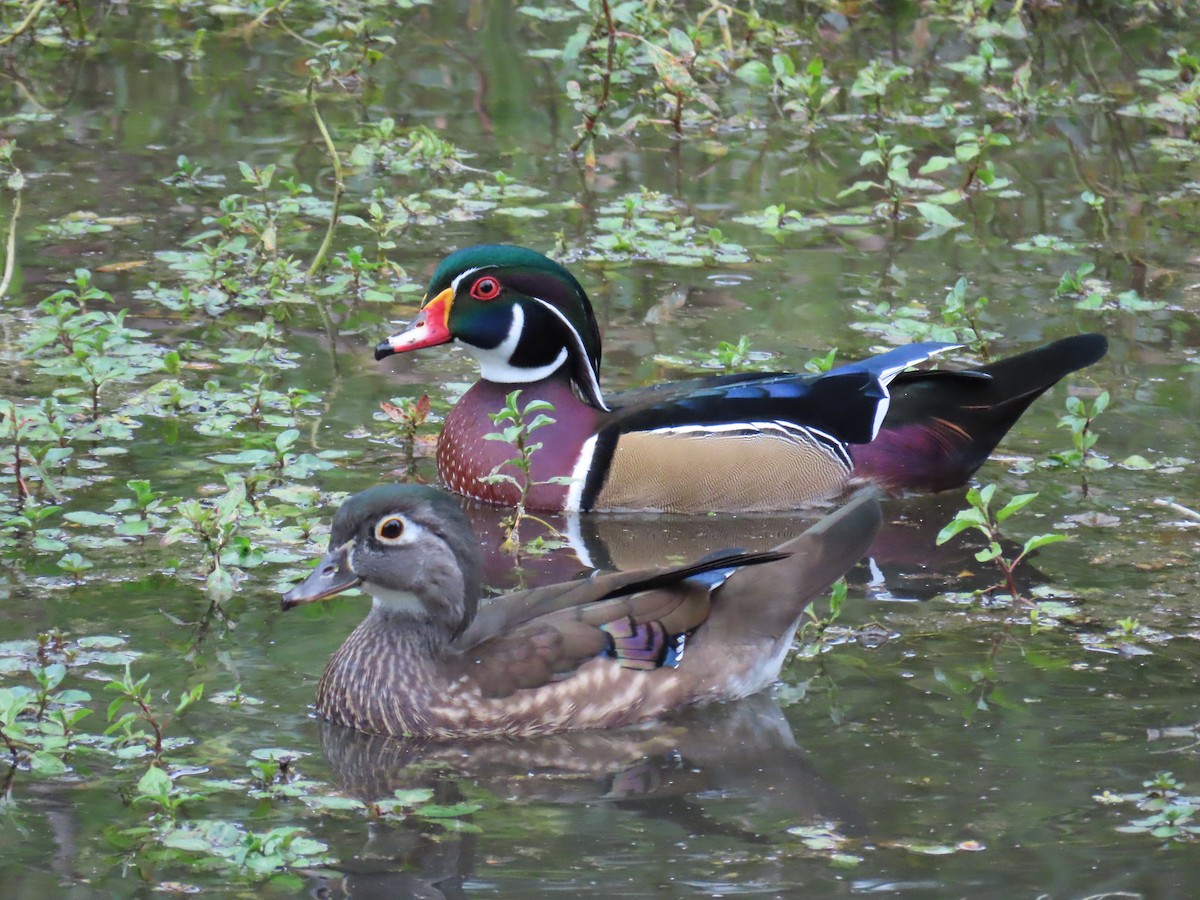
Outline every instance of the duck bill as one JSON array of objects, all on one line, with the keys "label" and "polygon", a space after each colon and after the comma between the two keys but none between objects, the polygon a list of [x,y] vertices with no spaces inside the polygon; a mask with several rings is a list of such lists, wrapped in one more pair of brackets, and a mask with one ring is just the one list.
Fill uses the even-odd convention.
[{"label": "duck bill", "polygon": [[453,288],[447,288],[426,304],[405,330],[392,335],[378,345],[375,352],[375,358],[379,360],[393,354],[444,344],[454,339],[448,328],[448,319],[453,298]]},{"label": "duck bill", "polygon": [[327,553],[305,581],[289,590],[281,599],[281,607],[285,611],[297,606],[325,599],[358,586],[363,580],[352,571],[349,558],[352,542],[348,542],[340,547]]}]

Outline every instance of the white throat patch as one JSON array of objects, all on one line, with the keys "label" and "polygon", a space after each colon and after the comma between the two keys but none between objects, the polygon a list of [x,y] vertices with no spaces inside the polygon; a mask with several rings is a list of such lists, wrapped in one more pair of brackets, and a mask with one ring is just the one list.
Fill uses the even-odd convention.
[{"label": "white throat patch", "polygon": [[536,368],[517,367],[510,360],[521,338],[525,322],[525,313],[519,304],[512,304],[512,320],[509,331],[503,341],[494,348],[479,348],[460,339],[458,340],[479,362],[482,379],[500,383],[531,383],[548,377],[562,366],[568,355],[567,347],[563,347],[555,359],[547,365]]},{"label": "white throat patch", "polygon": [[392,613],[402,613],[417,617],[427,617],[428,613],[424,606],[412,591],[393,590],[369,583],[364,583],[361,587],[372,595],[373,605],[382,610]]}]

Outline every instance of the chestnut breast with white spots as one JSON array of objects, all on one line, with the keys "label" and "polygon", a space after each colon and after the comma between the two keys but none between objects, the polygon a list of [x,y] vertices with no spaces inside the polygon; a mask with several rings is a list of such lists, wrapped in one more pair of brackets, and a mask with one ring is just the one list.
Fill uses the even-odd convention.
[{"label": "chestnut breast with white spots", "polygon": [[[486,483],[480,480],[501,466],[499,471],[520,480],[522,475],[513,465],[502,465],[517,454],[516,447],[505,442],[485,439],[486,434],[503,430],[504,424],[494,424],[488,416],[504,408],[507,395],[519,387],[522,392],[517,405],[521,409],[536,398],[550,402],[555,408],[546,414],[555,421],[536,430],[530,435],[530,442],[543,444],[532,456],[531,481],[536,482],[571,474],[583,444],[594,432],[598,411],[579,400],[563,378],[556,377],[526,385],[517,385],[480,381],[467,391],[447,416],[438,444],[436,457],[439,475],[451,490],[488,502],[515,506],[520,494],[518,486],[508,482]],[[559,510],[563,508],[568,489],[566,484],[535,484],[529,495],[529,508],[537,510]]]}]

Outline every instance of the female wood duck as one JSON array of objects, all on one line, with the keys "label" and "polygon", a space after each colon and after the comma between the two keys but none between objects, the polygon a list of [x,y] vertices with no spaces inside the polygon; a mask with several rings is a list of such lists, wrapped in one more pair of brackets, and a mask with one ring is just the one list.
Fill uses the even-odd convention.
[{"label": "female wood duck", "polygon": [[689,705],[748,696],[776,679],[806,603],[821,593],[860,557],[877,529],[881,515],[871,489],[776,550],[748,553],[730,550],[689,565],[607,574],[501,596],[479,608],[481,558],[478,543],[457,501],[437,489],[418,485],[376,486],[348,499],[334,517],[328,552],[308,579],[282,596],[284,610],[360,586],[374,598],[370,613],[330,659],[319,683],[316,709],[326,719],[366,732],[437,739],[534,734],[624,725],[660,717]]},{"label": "female wood duck", "polygon": [[519,500],[516,484],[481,482],[514,454],[511,446],[484,437],[495,429],[487,415],[503,408],[507,394],[520,387],[522,405],[537,398],[554,404],[553,423],[535,433],[543,446],[533,457],[529,508],[574,511],[629,509],[682,512],[782,510],[839,494],[853,478],[869,480],[892,492],[945,490],[964,484],[1033,400],[1068,373],[1097,361],[1108,349],[1105,337],[1094,334],[1070,337],[1017,356],[965,371],[904,371],[954,344],[918,343],[820,374],[738,374],[676,382],[625,392],[606,402],[599,385],[600,335],[590,301],[577,280],[565,268],[535,251],[515,246],[477,245],[452,253],[436,269],[417,319],[376,347],[376,358],[451,342],[462,344],[480,363],[482,378],[448,414],[437,448],[438,473],[450,489],[488,502],[513,505]]}]

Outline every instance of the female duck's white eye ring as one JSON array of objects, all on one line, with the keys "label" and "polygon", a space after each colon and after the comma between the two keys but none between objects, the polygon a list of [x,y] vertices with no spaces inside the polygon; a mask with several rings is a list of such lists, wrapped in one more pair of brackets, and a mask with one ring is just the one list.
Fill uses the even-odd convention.
[{"label": "female duck's white eye ring", "polygon": [[406,521],[402,516],[390,515],[378,521],[375,531],[377,539],[384,543],[398,543],[403,536],[406,526]]}]

